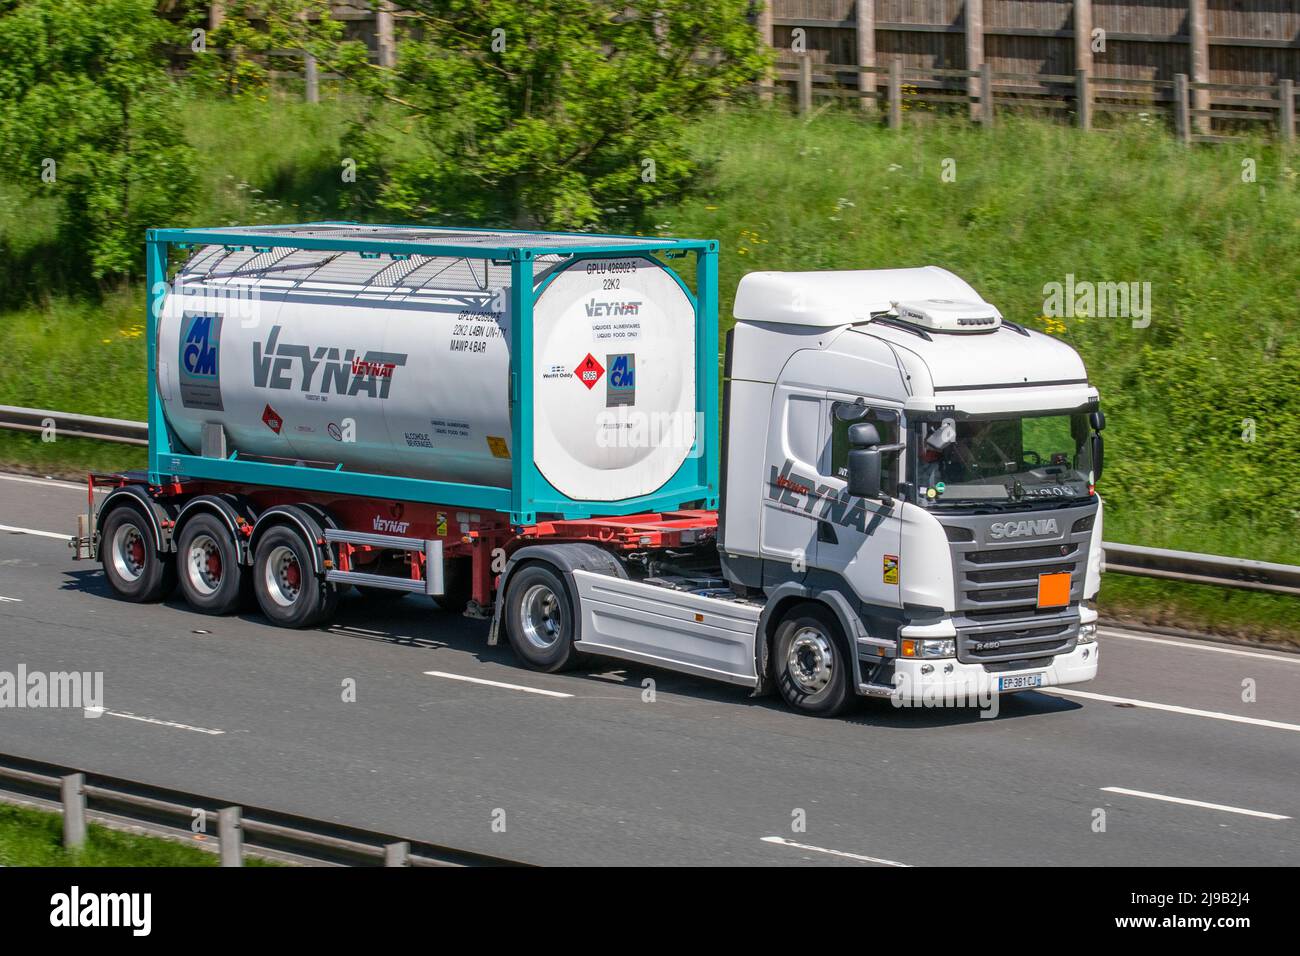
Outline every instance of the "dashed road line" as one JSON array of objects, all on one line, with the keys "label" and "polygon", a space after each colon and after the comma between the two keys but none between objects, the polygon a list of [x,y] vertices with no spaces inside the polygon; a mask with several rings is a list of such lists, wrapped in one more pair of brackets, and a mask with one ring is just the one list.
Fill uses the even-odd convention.
[{"label": "dashed road line", "polygon": [[426,675],[499,688],[519,691],[557,698],[573,698],[573,694],[559,692],[521,685],[496,681],[439,671],[427,671]]},{"label": "dashed road line", "polygon": [[[0,480],[38,485],[79,491],[85,493],[87,485],[45,478],[40,478],[6,474],[0,474]],[[96,488],[97,492],[102,493],[103,489]]]},{"label": "dashed road line", "polygon": [[1278,821],[1292,819],[1288,816],[1266,812],[1172,796],[1117,787],[1101,787],[1101,791],[1196,807],[1233,813]]},{"label": "dashed road line", "polygon": [[794,842],[778,836],[762,837],[763,842],[805,850],[853,860],[887,866],[905,868],[911,868],[912,864],[843,851]]},{"label": "dashed road line", "polygon": [[0,603],[22,603],[22,599],[18,598],[4,596],[0,596]]},{"label": "dashed road line", "polygon": [[1117,638],[1134,641],[1175,646],[1186,649],[1220,653],[1268,660],[1300,665],[1300,654],[1270,654],[1233,647],[1228,647],[1207,643],[1201,643],[1154,637],[1123,632],[1107,628],[1099,628],[1099,635],[1108,638]]},{"label": "dashed road line", "polygon": [[1300,725],[1264,719],[1153,702],[1136,699],[1112,696],[1070,688],[1055,686],[1041,689],[1044,693],[1099,701],[1157,710],[1185,715],[1209,718],[1257,726],[1294,731],[1300,731]]},{"label": "dashed road line", "polygon": [[86,708],[87,716],[91,716],[91,712],[98,710],[100,716],[109,716],[123,718],[154,725],[200,733],[208,735],[221,735],[226,734],[224,730],[200,727],[163,719],[100,708]]},{"label": "dashed road line", "polygon": [[72,536],[66,533],[58,533],[35,529],[31,529],[0,524],[0,532],[21,534],[51,538],[65,541],[69,540]]}]

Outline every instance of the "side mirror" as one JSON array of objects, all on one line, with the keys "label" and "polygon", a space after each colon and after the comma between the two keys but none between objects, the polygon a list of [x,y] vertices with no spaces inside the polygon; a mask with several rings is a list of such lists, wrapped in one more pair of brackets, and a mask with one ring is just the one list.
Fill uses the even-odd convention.
[{"label": "side mirror", "polygon": [[849,427],[847,434],[849,444],[855,448],[865,448],[881,444],[881,440],[876,426],[869,422],[862,422]]},{"label": "side mirror", "polygon": [[1089,422],[1092,429],[1097,432],[1103,431],[1105,427],[1105,415],[1101,410],[1096,410],[1089,413]]},{"label": "side mirror", "polygon": [[851,496],[874,499],[882,494],[882,474],[881,451],[873,448],[855,448],[848,453],[848,467],[847,490]]},{"label": "side mirror", "polygon": [[1104,443],[1101,434],[1093,434],[1090,439],[1091,445],[1092,467],[1094,484],[1099,482],[1102,474],[1104,459]]}]

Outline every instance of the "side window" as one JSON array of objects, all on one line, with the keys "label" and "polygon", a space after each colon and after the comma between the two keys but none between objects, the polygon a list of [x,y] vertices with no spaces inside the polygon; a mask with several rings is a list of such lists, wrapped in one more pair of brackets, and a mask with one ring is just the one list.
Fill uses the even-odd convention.
[{"label": "side window", "polygon": [[[830,460],[831,474],[842,479],[847,479],[848,472],[847,465],[850,446],[848,439],[848,431],[851,426],[860,422],[868,422],[875,425],[880,436],[882,444],[893,444],[899,442],[899,414],[893,410],[868,407],[863,417],[847,422],[834,412],[836,406],[832,404],[831,417],[831,456]],[[884,479],[886,487],[893,488],[899,480],[899,465],[903,455],[886,455],[884,459]]]}]

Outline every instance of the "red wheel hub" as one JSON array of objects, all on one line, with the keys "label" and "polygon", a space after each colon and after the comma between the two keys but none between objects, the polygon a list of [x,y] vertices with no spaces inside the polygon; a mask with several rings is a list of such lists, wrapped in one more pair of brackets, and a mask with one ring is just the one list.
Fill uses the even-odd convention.
[{"label": "red wheel hub", "polygon": [[129,548],[130,560],[138,567],[143,566],[145,559],[145,548],[142,540],[138,537],[130,543]]},{"label": "red wheel hub", "polygon": [[215,580],[220,580],[222,573],[222,564],[220,554],[214,550],[207,556],[206,565],[209,575]]},{"label": "red wheel hub", "polygon": [[299,588],[301,585],[301,577],[299,565],[295,561],[289,563],[285,568],[285,576],[287,585],[292,588]]}]

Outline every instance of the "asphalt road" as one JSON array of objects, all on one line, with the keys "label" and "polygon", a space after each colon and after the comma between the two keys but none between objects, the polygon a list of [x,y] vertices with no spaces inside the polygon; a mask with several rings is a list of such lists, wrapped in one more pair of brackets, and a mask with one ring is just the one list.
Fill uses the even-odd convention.
[{"label": "asphalt road", "polygon": [[[73,561],[65,541],[86,501],[84,487],[0,476],[0,671],[103,671],[105,715],[90,720],[74,709],[0,709],[0,751],[468,849],[545,864],[1280,865],[1300,863],[1300,655],[1103,631],[1100,677],[1090,684],[1004,699],[999,717],[981,720],[973,711],[895,709],[888,701],[868,701],[841,720],[798,717],[773,699],[752,700],[740,689],[615,661],[586,672],[546,676],[517,667],[507,646],[486,647],[486,624],[440,613],[426,599],[410,597],[387,609],[350,597],[330,629],[301,632],[274,629],[254,615],[217,619],[193,613],[180,601],[141,607],[112,598],[97,564]],[[347,681],[355,682],[355,703],[343,700]],[[1254,702],[1243,701],[1245,681],[1254,687]]]}]

